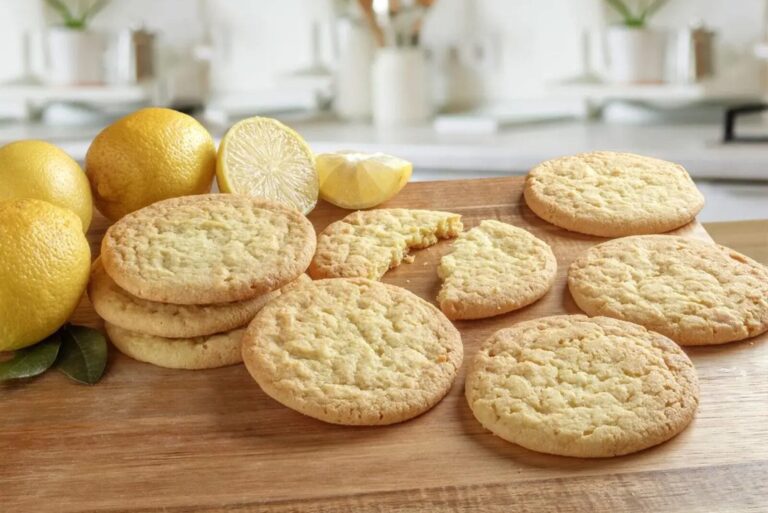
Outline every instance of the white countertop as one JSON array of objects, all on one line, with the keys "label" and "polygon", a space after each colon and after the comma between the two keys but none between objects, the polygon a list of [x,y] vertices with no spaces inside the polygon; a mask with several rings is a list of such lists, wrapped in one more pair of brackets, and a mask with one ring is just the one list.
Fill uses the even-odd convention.
[{"label": "white countertop", "polygon": [[[349,149],[390,153],[412,161],[415,167],[414,177],[420,180],[522,174],[540,161],[566,154],[598,150],[630,151],[682,163],[696,179],[755,180],[768,181],[768,144],[742,143],[725,145],[721,143],[721,126],[714,124],[641,126],[567,121],[511,126],[498,133],[488,135],[438,134],[429,126],[406,127],[395,129],[378,129],[368,124],[347,124],[336,121],[302,121],[289,124],[305,137],[315,152]],[[98,127],[85,128],[6,125],[0,127],[0,144],[23,138],[43,138],[59,145],[79,161],[83,160],[91,139],[98,131]]]},{"label": "white countertop", "polygon": [[640,126],[560,121],[543,124],[530,124],[508,128],[496,134],[476,135],[438,134],[430,127],[413,127],[390,130],[377,129],[368,125],[344,125],[324,123],[303,123],[295,126],[305,137],[317,152],[349,148],[364,151],[380,151],[393,154],[413,161],[417,174],[420,167],[436,177],[444,170],[447,178],[455,174],[465,175],[467,171],[484,176],[525,172],[539,162],[563,155],[596,150],[630,151],[681,163],[696,178],[736,179],[741,180],[768,180],[768,143],[732,143],[725,146],[721,141],[721,129],[719,125]]}]

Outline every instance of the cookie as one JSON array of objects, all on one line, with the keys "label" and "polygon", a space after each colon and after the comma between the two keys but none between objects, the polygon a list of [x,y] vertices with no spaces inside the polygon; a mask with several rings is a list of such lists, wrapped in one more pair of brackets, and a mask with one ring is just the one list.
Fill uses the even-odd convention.
[{"label": "cookie", "polygon": [[662,233],[682,226],[693,220],[704,204],[704,199],[683,167],[670,162],[628,153],[596,152],[569,156],[543,162],[532,169],[526,178],[524,192],[526,203],[536,215],[553,224],[572,231],[605,237],[617,237],[636,234]]},{"label": "cookie", "polygon": [[476,227],[459,235],[450,253],[443,256],[437,271],[443,282],[437,297],[438,304],[449,319],[475,319],[489,317],[519,309],[540,299],[553,285],[557,269],[557,261],[549,245],[525,230],[496,220],[484,220]]},{"label": "cookie", "polygon": [[223,367],[240,363],[242,359],[240,348],[242,337],[245,331],[244,326],[227,332],[202,337],[184,338],[169,338],[147,335],[121,328],[105,321],[105,328],[108,336],[113,345],[122,353],[136,360],[167,368],[176,369],[196,370]]},{"label": "cookie", "polygon": [[724,247],[702,241],[668,235],[623,237],[594,246],[574,261],[568,272],[568,286],[577,305],[589,315],[603,315],[636,323],[663,334],[683,345],[703,345],[727,343],[752,337],[768,330],[768,269],[750,258]]},{"label": "cookie", "polygon": [[304,285],[284,294],[264,307],[250,324],[243,339],[243,359],[249,371],[265,393],[284,405],[306,415],[334,424],[359,425],[378,425],[395,423],[412,418],[432,408],[449,391],[462,361],[463,351],[460,334],[438,309],[405,289],[370,280],[357,278],[320,280]]},{"label": "cookie", "polygon": [[317,245],[317,250],[308,272],[313,278],[356,277],[379,279],[391,268],[398,266],[408,255],[409,250],[428,247],[436,243],[440,239],[456,237],[462,231],[461,216],[453,213],[423,210],[401,209],[379,209],[355,212],[338,221],[331,224],[319,234]]},{"label": "cookie", "polygon": [[466,380],[466,397],[473,414],[482,425],[501,438],[531,450],[550,454],[588,458],[617,456],[634,452],[662,443],[679,433],[691,422],[698,405],[698,382],[695,370],[688,356],[672,340],[637,325],[609,318],[572,315],[548,317],[523,322],[497,332],[485,341],[471,363]]},{"label": "cookie", "polygon": [[[200,337],[231,330],[248,324],[265,303],[278,296],[282,289],[266,293],[251,299],[227,303],[218,303],[206,305],[179,305],[149,301],[139,298],[120,288],[103,269],[99,258],[93,264],[88,287],[88,295],[94,309],[101,318],[117,326],[149,335],[173,338]],[[287,288],[296,283],[310,280],[307,274],[303,274],[283,288]]]},{"label": "cookie", "polygon": [[234,194],[211,194],[176,198],[158,202],[125,216],[108,229],[102,241],[101,254],[103,267],[118,286],[138,297],[152,301],[179,304],[210,304],[245,300],[278,289],[304,272],[309,264],[315,249],[315,233],[311,224],[300,212],[271,201]]}]

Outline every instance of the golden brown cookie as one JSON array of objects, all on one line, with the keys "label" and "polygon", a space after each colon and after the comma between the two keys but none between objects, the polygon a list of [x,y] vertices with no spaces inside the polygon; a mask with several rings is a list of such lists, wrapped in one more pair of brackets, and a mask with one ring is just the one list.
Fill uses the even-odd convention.
[{"label": "golden brown cookie", "polygon": [[146,335],[121,328],[105,321],[105,328],[109,338],[113,345],[124,354],[134,359],[161,367],[176,369],[196,370],[214,368],[237,364],[242,361],[240,348],[242,338],[245,328],[239,328],[226,332],[202,337],[186,338],[169,338]]},{"label": "golden brown cookie", "polygon": [[[155,302],[139,298],[120,288],[104,270],[99,258],[93,264],[88,290],[88,295],[96,313],[105,320],[119,327],[149,335],[173,338],[199,337],[231,330],[248,324],[264,304],[278,296],[283,288],[247,300],[225,303],[218,303],[206,305],[181,305]],[[284,288],[310,279],[305,273]]]},{"label": "golden brown cookie", "polygon": [[412,249],[424,248],[435,244],[439,239],[455,237],[462,231],[461,215],[446,212],[405,209],[378,209],[355,212],[338,221],[331,224],[318,236],[317,250],[308,273],[314,278],[353,277],[362,277],[372,279],[380,279],[389,269],[397,266],[408,257],[408,252]]},{"label": "golden brown cookie", "polygon": [[410,419],[432,408],[449,391],[462,361],[463,351],[460,334],[438,309],[405,289],[365,279],[326,279],[303,285],[283,294],[263,308],[249,326],[243,339],[243,359],[250,373],[266,393],[279,402],[301,413],[330,423],[354,425],[390,424]]},{"label": "golden brown cookie", "polygon": [[704,204],[704,199],[683,167],[670,162],[633,154],[602,151],[569,156],[543,162],[532,169],[526,178],[524,193],[526,202],[533,212],[546,221],[571,231],[606,237],[617,237],[636,234],[662,233],[682,226],[693,220]]},{"label": "golden brown cookie", "polygon": [[437,273],[443,281],[437,300],[442,311],[451,319],[475,319],[494,316],[521,308],[536,301],[546,294],[554,282],[557,269],[557,261],[550,247],[528,231],[496,220],[484,220],[476,227],[459,235],[452,248],[451,252],[442,257]]},{"label": "golden brown cookie", "polygon": [[212,194],[175,198],[158,202],[125,216],[109,228],[102,242],[101,256],[104,269],[119,286],[136,296],[153,301],[180,304],[209,304],[246,300],[279,288],[299,276],[308,266],[315,249],[315,233],[311,224],[300,212],[271,201],[234,194]]},{"label": "golden brown cookie", "polygon": [[570,267],[568,277],[569,289],[578,306],[589,315],[603,315],[633,322],[663,334],[684,345],[699,345],[718,344],[745,339],[768,331],[768,268],[741,254],[713,243],[668,235],[651,235],[620,238],[597,245],[580,256]]},{"label": "golden brown cookie", "polygon": [[581,315],[538,318],[496,332],[483,345],[472,361],[466,380],[466,397],[475,416],[482,425],[501,438],[531,450],[557,455],[581,457],[608,457],[632,453],[664,442],[682,431],[692,420],[698,405],[698,382],[695,370],[689,358],[676,344],[664,336],[634,324],[604,317],[589,318]]}]

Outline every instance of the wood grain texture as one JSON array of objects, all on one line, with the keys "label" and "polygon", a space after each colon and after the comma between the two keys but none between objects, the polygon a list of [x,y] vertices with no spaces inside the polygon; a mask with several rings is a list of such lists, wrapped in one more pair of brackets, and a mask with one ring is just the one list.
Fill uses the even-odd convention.
[{"label": "wood grain texture", "polygon": [[706,223],[705,228],[716,242],[722,245],[730,247],[768,266],[768,220],[749,220],[751,221],[721,222]]},{"label": "wood grain texture", "polygon": [[[264,395],[242,366],[196,372],[167,370],[136,362],[112,350],[105,378],[96,387],[77,386],[55,371],[24,383],[0,384],[0,511],[185,512],[471,511],[652,512],[767,511],[768,493],[768,344],[763,337],[718,347],[686,348],[700,374],[702,399],[697,417],[687,430],[666,444],[629,456],[597,461],[536,454],[492,436],[475,421],[463,397],[464,371],[445,400],[429,412],[409,422],[386,427],[356,428],[326,425],[285,408]],[[522,178],[409,184],[388,206],[450,210],[462,214],[467,228],[493,217],[528,229],[552,245],[560,267],[555,288],[541,301],[514,313],[487,320],[456,322],[463,336],[467,360],[491,332],[521,320],[577,310],[567,291],[564,278],[569,263],[581,252],[602,239],[566,232],[536,218],[521,201]],[[449,241],[416,253],[416,261],[389,272],[383,281],[403,286],[433,302],[439,286],[434,266],[450,245]],[[318,230],[347,213],[322,202],[310,217]],[[85,299],[73,321],[98,326],[100,322]],[[95,249],[105,229],[106,221],[98,216],[90,236]],[[696,222],[680,230],[683,235],[707,239],[707,233]]]}]

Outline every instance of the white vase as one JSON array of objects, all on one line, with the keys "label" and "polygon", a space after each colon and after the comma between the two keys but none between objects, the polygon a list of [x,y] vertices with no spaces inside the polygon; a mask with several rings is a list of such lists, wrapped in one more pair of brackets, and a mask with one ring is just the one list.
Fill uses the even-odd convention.
[{"label": "white vase", "polygon": [[102,33],[69,29],[65,27],[50,27],[47,32],[47,65],[46,82],[52,85],[90,85],[104,83],[104,54],[106,46],[106,41]]},{"label": "white vase", "polygon": [[433,109],[426,58],[422,49],[417,47],[406,48],[398,47],[385,47],[377,50],[372,70],[373,122],[378,126],[395,126],[419,124],[426,122],[432,117]]},{"label": "white vase", "polygon": [[367,119],[371,117],[371,69],[375,51],[375,42],[369,28],[360,21],[348,18],[341,18],[338,22],[339,57],[335,74],[335,90],[334,109],[341,119],[356,120]]},{"label": "white vase", "polygon": [[666,32],[652,29],[621,26],[612,26],[607,29],[606,36],[607,77],[610,82],[618,84],[657,83],[664,82],[665,76],[668,36]]}]

